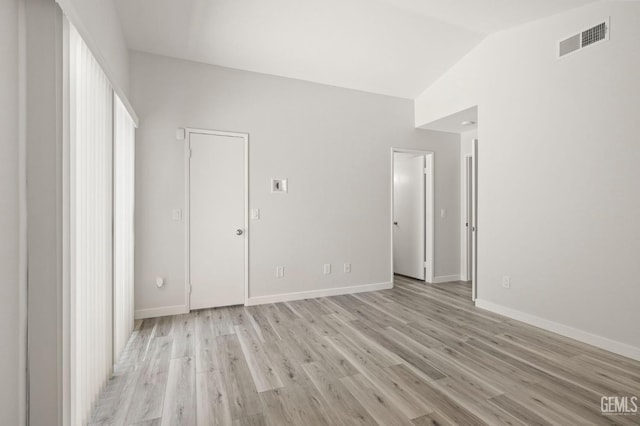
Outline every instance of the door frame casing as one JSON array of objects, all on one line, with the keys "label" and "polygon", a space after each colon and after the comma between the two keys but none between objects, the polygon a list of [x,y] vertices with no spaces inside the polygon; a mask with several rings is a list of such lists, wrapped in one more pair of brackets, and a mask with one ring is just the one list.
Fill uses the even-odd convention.
[{"label": "door frame casing", "polygon": [[185,243],[185,304],[188,313],[191,309],[191,302],[190,298],[191,288],[190,263],[190,161],[191,155],[190,140],[191,134],[198,134],[241,138],[244,150],[244,237],[245,241],[244,248],[244,305],[246,306],[248,302],[249,292],[249,145],[249,133],[244,133],[192,128],[184,128],[185,132],[184,157],[185,167],[185,198],[184,205]]},{"label": "door frame casing", "polygon": [[[431,266],[425,272],[425,283],[433,283],[435,274],[435,152],[426,150],[422,150],[392,147],[390,151],[390,219],[389,224],[390,234],[390,282],[394,283],[394,264],[393,260],[394,250],[394,243],[393,239],[394,231],[393,223],[394,213],[394,157],[395,153],[405,153],[423,155],[425,156],[425,166],[429,171],[429,184],[425,186],[425,191],[430,191],[430,196],[425,196],[425,261]],[[430,216],[430,220],[426,219]]]}]

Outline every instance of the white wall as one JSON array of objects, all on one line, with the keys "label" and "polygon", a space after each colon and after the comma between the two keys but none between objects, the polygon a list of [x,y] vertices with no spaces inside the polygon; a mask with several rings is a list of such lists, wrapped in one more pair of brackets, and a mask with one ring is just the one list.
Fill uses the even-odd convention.
[{"label": "white wall", "polygon": [[115,5],[114,0],[56,0],[89,46],[114,86],[122,90],[125,95],[129,96],[129,54]]},{"label": "white wall", "polygon": [[[640,357],[639,309],[640,289],[636,281],[640,273],[640,229],[636,224],[640,211],[640,147],[637,136],[640,132],[640,81],[638,77],[640,70],[640,3],[607,1],[555,16],[491,36],[416,100],[416,125],[421,125],[469,106],[478,105],[480,133],[479,150],[479,297],[484,305],[636,357]],[[611,16],[611,40],[556,60],[557,41]],[[502,275],[511,275],[511,289],[501,288]]]},{"label": "white wall", "polygon": [[2,279],[0,286],[0,340],[2,346],[0,356],[0,425],[18,425],[20,420],[19,377],[20,373],[19,352],[20,348],[19,335],[19,213],[18,191],[19,185],[18,155],[19,151],[18,116],[19,103],[18,95],[18,0],[4,1],[0,13],[0,87],[0,132],[3,136],[0,142],[0,275]]},{"label": "white wall", "polygon": [[[175,141],[175,128],[192,127],[250,133],[250,207],[261,209],[261,220],[250,222],[250,296],[254,297],[365,284],[388,282],[390,275],[390,146],[430,149],[436,152],[436,208],[446,207],[452,215],[436,224],[436,275],[459,274],[459,139],[457,135],[413,129],[412,101],[350,90],[139,53],[132,53],[132,100],[141,121],[136,144],[136,310],[184,305],[184,222],[171,221],[171,209],[184,207],[184,142]],[[289,193],[272,195],[268,190],[271,177],[289,178]],[[166,277],[166,288],[157,289],[154,282],[156,276]],[[274,278],[277,265],[286,267],[284,280]],[[324,262],[333,264],[332,275],[321,274]],[[342,274],[343,262],[352,262],[352,273]]]},{"label": "white wall", "polygon": [[26,44],[26,105],[27,178],[28,182],[27,194],[29,309],[28,315],[29,337],[29,420],[31,425],[45,425],[56,424],[62,413],[59,376],[62,365],[61,308],[61,214],[61,171],[59,167],[61,134],[61,56],[62,16],[56,3],[50,0],[26,0],[27,39]]}]

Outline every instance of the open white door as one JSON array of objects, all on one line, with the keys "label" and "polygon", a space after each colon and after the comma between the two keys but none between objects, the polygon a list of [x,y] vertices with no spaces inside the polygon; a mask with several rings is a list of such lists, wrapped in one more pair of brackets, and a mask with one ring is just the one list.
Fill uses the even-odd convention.
[{"label": "open white door", "polygon": [[246,137],[217,134],[190,133],[188,142],[190,150],[188,184],[189,188],[188,221],[189,232],[188,255],[188,275],[191,286],[190,301],[190,309],[196,309],[245,304],[246,230],[245,180],[246,176]]},{"label": "open white door", "polygon": [[477,236],[478,232],[477,223],[477,190],[478,182],[477,184],[478,146],[478,140],[474,139],[472,143],[472,150],[471,175],[472,184],[471,186],[472,190],[471,235],[472,242],[471,247],[472,253],[471,257],[472,267],[472,299],[474,302],[477,298]]},{"label": "open white door", "polygon": [[421,280],[425,280],[425,224],[425,156],[402,153],[394,153],[394,171],[393,182],[394,188],[393,209],[394,213],[393,246],[393,257],[394,273],[411,277]]},{"label": "open white door", "polygon": [[473,157],[468,154],[465,158],[464,168],[465,166],[465,205],[464,220],[465,224],[464,231],[464,261],[463,280],[468,281],[473,281],[473,267],[472,260],[473,252],[472,245],[473,239],[472,235],[473,193],[472,189],[473,185],[472,172],[473,174]]}]

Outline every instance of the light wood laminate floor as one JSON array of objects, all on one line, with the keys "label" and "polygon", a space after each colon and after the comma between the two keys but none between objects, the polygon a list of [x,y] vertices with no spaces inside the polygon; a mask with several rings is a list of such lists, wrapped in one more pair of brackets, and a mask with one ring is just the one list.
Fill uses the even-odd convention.
[{"label": "light wood laminate floor", "polygon": [[602,416],[599,401],[602,395],[640,395],[640,363],[473,307],[470,284],[461,282],[431,285],[396,276],[396,287],[390,290],[249,307],[233,307],[197,311],[190,314],[139,321],[121,362],[95,405],[91,424],[140,425],[385,425],[524,425],[640,424],[640,416]]}]

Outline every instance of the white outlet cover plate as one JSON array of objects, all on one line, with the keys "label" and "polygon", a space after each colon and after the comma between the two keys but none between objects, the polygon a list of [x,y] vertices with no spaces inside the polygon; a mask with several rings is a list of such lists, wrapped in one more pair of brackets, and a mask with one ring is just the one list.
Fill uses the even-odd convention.
[{"label": "white outlet cover plate", "polygon": [[288,181],[289,180],[280,178],[276,179],[277,178],[272,178],[271,181],[271,192],[274,193],[287,193],[288,191]]},{"label": "white outlet cover plate", "polygon": [[502,282],[502,286],[505,288],[510,288],[510,276],[503,276]]}]

